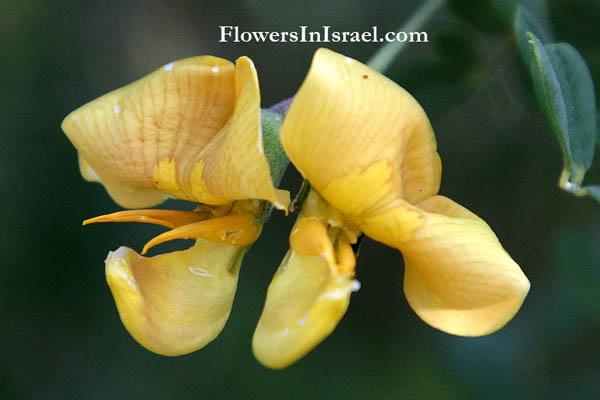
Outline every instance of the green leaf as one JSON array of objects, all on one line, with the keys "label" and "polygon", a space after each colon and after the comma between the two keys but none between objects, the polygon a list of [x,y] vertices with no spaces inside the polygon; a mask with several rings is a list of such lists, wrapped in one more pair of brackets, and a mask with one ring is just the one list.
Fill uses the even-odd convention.
[{"label": "green leaf", "polygon": [[596,139],[597,123],[596,103],[593,83],[591,74],[585,61],[578,51],[568,43],[556,43],[545,46],[554,67],[566,107],[572,155],[575,162],[581,164],[587,171],[591,166],[594,156]]},{"label": "green leaf", "polygon": [[531,71],[538,100],[545,116],[562,149],[564,165],[563,175],[566,179],[561,179],[561,187],[566,190],[572,191],[580,189],[580,185],[593,160],[597,128],[595,98],[591,76],[586,64],[580,54],[571,45],[564,43],[552,44],[544,46],[534,33],[528,32],[527,36],[534,58],[534,62],[531,66]]},{"label": "green leaf", "polygon": [[514,25],[514,27],[520,49],[526,64],[530,69],[535,59],[527,37],[527,32],[531,32],[534,34],[544,43],[551,41],[551,35],[548,27],[546,26],[532,13],[526,7],[519,5],[516,10]]},{"label": "green leaf", "polygon": [[596,120],[597,121],[596,134],[596,145],[599,146],[600,146],[600,113],[599,113]]}]

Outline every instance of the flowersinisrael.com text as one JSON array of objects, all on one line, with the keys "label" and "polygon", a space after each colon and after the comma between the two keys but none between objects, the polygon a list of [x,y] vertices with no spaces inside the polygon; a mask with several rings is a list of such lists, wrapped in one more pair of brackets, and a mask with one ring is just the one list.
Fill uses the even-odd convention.
[{"label": "flowersinisrael.com text", "polygon": [[373,26],[370,31],[340,31],[332,30],[330,26],[322,26],[320,30],[309,30],[307,26],[298,26],[299,29],[294,31],[246,31],[240,30],[238,26],[219,26],[220,32],[220,38],[219,42],[231,42],[238,43],[257,42],[292,43],[326,43],[369,42],[428,42],[428,36],[426,32],[392,32],[380,33],[377,26]]}]

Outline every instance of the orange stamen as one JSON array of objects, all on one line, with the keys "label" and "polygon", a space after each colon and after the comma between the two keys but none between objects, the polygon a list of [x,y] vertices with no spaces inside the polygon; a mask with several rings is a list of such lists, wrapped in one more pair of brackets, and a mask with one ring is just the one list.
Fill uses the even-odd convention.
[{"label": "orange stamen", "polygon": [[179,239],[189,239],[202,238],[214,242],[219,242],[239,246],[245,246],[253,243],[258,238],[263,226],[254,224],[256,217],[245,214],[230,214],[225,216],[200,221],[181,226],[166,232],[157,236],[148,242],[141,251],[143,255],[151,248],[161,243],[172,240]]},{"label": "orange stamen", "polygon": [[171,210],[149,209],[143,209],[141,210],[131,210],[123,211],[107,214],[84,220],[82,224],[83,226],[94,223],[115,222],[132,222],[149,223],[163,226],[172,229],[208,218],[210,216],[205,212],[181,211]]}]

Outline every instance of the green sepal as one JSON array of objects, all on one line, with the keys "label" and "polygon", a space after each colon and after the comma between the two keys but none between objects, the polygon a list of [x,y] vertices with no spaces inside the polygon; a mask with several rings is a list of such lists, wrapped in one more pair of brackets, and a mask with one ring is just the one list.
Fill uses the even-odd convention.
[{"label": "green sepal", "polygon": [[263,140],[263,145],[266,157],[269,164],[271,176],[275,186],[278,186],[289,164],[289,160],[283,148],[279,139],[279,134],[284,116],[267,110],[261,110],[261,117]]},{"label": "green sepal", "polygon": [[[261,112],[261,120],[263,143],[264,150],[270,169],[271,177],[275,186],[278,187],[289,164],[289,160],[283,148],[279,139],[279,134],[281,126],[283,122],[284,115],[263,109]],[[261,216],[257,219],[256,224],[263,224],[267,222],[271,215],[273,208],[271,204],[265,202],[265,207]]]}]

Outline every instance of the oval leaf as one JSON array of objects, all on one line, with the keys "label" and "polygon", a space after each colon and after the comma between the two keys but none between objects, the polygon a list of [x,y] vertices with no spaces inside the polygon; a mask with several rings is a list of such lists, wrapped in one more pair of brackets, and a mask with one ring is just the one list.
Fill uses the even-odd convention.
[{"label": "oval leaf", "polygon": [[525,62],[530,69],[535,59],[531,48],[528,42],[527,32],[532,32],[544,43],[551,41],[551,35],[548,27],[545,25],[532,13],[526,7],[519,5],[516,12],[514,26],[515,31],[520,49]]},{"label": "oval leaf", "polygon": [[593,83],[590,72],[583,58],[575,48],[567,43],[546,44],[545,47],[549,55],[558,80],[566,107],[572,155],[575,163],[582,164],[586,171],[590,168],[593,160],[597,126],[596,103]]},{"label": "oval leaf", "polygon": [[527,35],[534,59],[531,70],[537,97],[545,116],[562,148],[564,159],[564,167],[573,183],[579,185],[592,162],[596,137],[596,116],[595,99],[592,80],[588,68],[580,54],[571,46],[565,43],[553,44],[544,46],[534,34],[528,31]]}]

